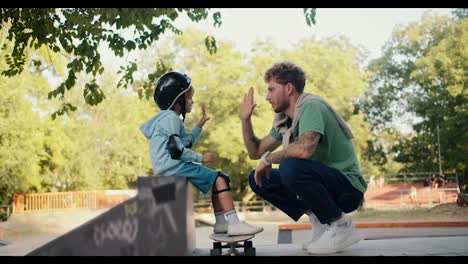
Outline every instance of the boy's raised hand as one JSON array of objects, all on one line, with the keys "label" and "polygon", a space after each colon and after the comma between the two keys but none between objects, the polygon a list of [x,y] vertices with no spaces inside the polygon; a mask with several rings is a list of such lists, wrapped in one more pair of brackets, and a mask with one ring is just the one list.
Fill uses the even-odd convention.
[{"label": "boy's raised hand", "polygon": [[198,127],[202,128],[205,124],[210,118],[207,116],[206,111],[206,107],[204,103],[202,106],[202,116],[198,124]]}]

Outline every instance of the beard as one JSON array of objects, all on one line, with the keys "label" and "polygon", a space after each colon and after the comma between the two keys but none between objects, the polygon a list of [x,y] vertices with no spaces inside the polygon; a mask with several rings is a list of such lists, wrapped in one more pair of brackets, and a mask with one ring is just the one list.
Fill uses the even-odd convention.
[{"label": "beard", "polygon": [[277,107],[275,107],[272,105],[273,110],[275,113],[279,113],[284,112],[288,107],[288,105],[287,101],[283,101],[278,103]]}]

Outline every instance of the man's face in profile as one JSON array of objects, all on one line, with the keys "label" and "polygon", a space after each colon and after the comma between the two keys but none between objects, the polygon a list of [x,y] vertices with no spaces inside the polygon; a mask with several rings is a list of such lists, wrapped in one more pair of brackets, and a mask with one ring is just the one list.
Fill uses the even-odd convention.
[{"label": "man's face in profile", "polygon": [[267,82],[268,87],[267,92],[266,99],[271,105],[275,113],[277,113],[282,112],[286,110],[288,106],[288,97],[286,91],[286,86],[276,82],[273,78]]}]

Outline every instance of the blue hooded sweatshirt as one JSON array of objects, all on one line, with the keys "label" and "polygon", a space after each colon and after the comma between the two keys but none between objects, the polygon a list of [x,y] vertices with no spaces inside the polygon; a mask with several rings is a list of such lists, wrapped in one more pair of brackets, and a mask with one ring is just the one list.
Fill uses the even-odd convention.
[{"label": "blue hooded sweatshirt", "polygon": [[[156,115],[144,123],[140,128],[145,137],[150,140],[150,155],[154,174],[160,176],[176,176],[180,173],[187,162],[193,162],[202,163],[202,155],[193,151],[188,147],[194,144],[198,138],[201,132],[201,128],[196,125],[190,133],[186,132],[183,123],[177,114],[177,113],[172,110],[162,110]],[[178,149],[182,151],[182,153],[179,159],[173,159],[167,149],[167,145],[170,135],[177,135],[174,137]]]}]

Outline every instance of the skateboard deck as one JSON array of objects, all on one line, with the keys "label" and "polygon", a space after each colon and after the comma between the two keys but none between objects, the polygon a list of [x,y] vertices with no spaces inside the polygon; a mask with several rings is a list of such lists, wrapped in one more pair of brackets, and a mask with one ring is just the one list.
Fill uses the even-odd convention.
[{"label": "skateboard deck", "polygon": [[[252,241],[249,241],[256,235],[229,236],[226,234],[216,234],[212,233],[209,237],[217,242],[213,242],[213,249],[210,250],[210,256],[237,256],[241,255],[250,256],[255,256],[255,249],[252,245]],[[223,254],[222,249],[224,248],[228,248],[227,252]],[[243,252],[238,251],[237,248],[244,248]]]}]

